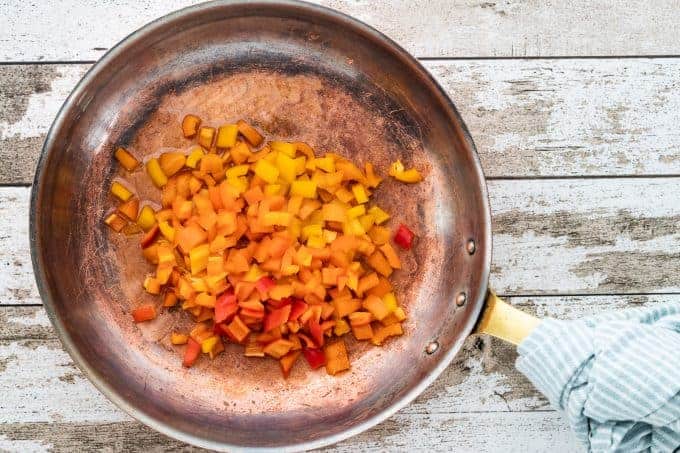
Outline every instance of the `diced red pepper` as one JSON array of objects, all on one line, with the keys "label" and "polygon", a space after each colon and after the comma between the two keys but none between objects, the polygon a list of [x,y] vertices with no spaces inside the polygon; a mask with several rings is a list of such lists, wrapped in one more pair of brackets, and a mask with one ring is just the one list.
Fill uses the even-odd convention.
[{"label": "diced red pepper", "polygon": [[310,333],[317,347],[321,348],[324,343],[324,335],[323,330],[318,321],[313,317],[309,322],[309,327]]},{"label": "diced red pepper", "polygon": [[239,308],[237,298],[233,293],[229,291],[221,294],[216,300],[214,310],[214,321],[218,324],[226,321],[230,321],[237,312]]},{"label": "diced red pepper", "polygon": [[189,337],[183,361],[183,367],[191,367],[199,356],[201,351],[201,345],[197,342]]},{"label": "diced red pepper", "polygon": [[159,228],[158,224],[155,224],[149,231],[145,233],[141,240],[140,244],[142,249],[147,248],[148,246],[152,244],[156,237],[159,232]]},{"label": "diced red pepper", "polygon": [[308,306],[305,302],[299,299],[293,299],[292,306],[288,321],[295,321],[307,310]]},{"label": "diced red pepper", "polygon": [[311,349],[307,348],[303,349],[303,353],[307,361],[312,369],[316,369],[320,367],[325,365],[326,361],[325,355],[323,351],[319,349]]},{"label": "diced red pepper", "polygon": [[156,318],[156,311],[154,305],[144,305],[132,311],[132,315],[135,322],[138,323],[148,321]]},{"label": "diced red pepper", "polygon": [[286,305],[282,307],[274,310],[273,310],[266,315],[264,319],[263,328],[264,332],[268,332],[273,329],[283,324],[288,321],[291,311],[291,305]]},{"label": "diced red pepper", "polygon": [[259,293],[262,298],[267,297],[267,293],[277,285],[272,278],[268,276],[263,276],[255,283],[255,287]]},{"label": "diced red pepper", "polygon": [[409,250],[412,246],[412,242],[415,236],[415,234],[407,227],[403,224],[400,224],[394,237],[394,242],[403,248]]}]

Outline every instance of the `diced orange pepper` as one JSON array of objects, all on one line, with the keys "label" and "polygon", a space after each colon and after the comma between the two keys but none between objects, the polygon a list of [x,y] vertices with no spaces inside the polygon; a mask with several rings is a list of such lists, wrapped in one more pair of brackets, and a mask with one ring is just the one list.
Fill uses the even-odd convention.
[{"label": "diced orange pepper", "polygon": [[120,147],[114,153],[115,157],[122,166],[128,171],[132,171],[138,167],[139,161],[131,154],[125,149]]},{"label": "diced orange pepper", "polygon": [[262,142],[264,138],[258,131],[243,120],[239,120],[237,123],[238,130],[248,141],[251,145],[255,146],[259,146]]},{"label": "diced orange pepper", "polygon": [[154,306],[152,305],[144,305],[132,311],[132,315],[135,322],[138,323],[148,321],[156,318],[157,314]]},{"label": "diced orange pepper", "polygon": [[385,339],[391,336],[399,336],[403,334],[403,330],[400,323],[397,323],[386,326],[383,326],[376,330],[371,339],[371,341],[373,344],[378,346],[382,344]]},{"label": "diced orange pepper", "polygon": [[343,340],[339,340],[328,344],[324,348],[324,352],[326,359],[326,370],[328,374],[333,375],[350,368],[350,364],[345,344]]}]

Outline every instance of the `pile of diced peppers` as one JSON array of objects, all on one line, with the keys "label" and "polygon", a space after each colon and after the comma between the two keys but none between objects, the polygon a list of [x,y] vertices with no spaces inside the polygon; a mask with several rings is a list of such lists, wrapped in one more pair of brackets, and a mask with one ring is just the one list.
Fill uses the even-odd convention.
[{"label": "pile of diced peppers", "polygon": [[[181,124],[184,137],[197,140],[186,152],[167,152],[148,160],[144,166],[153,184],[161,190],[161,210],[155,210],[150,204],[141,202],[122,181],[114,181],[110,191],[121,203],[104,220],[115,232],[142,233],[141,246],[143,257],[157,268],[142,284],[148,293],[161,296],[163,308],[179,305],[192,316],[197,325],[188,333],[172,332],[171,344],[184,346],[183,366],[190,368],[203,353],[212,359],[224,350],[225,340],[245,346],[245,357],[271,357],[278,360],[285,378],[301,353],[313,369],[324,366],[330,376],[350,368],[350,364],[343,336],[351,332],[355,338],[380,345],[390,337],[402,335],[406,314],[398,302],[389,279],[395,269],[401,269],[401,261],[393,243],[406,250],[411,249],[415,235],[406,225],[399,225],[394,233],[384,225],[391,216],[369,199],[382,180],[369,162],[362,169],[333,152],[318,158],[312,148],[303,142],[264,141],[264,136],[243,120],[216,128],[204,126],[196,115],[186,115]],[[421,174],[397,161],[390,166],[389,175],[400,181],[413,184],[422,180]],[[139,160],[122,147],[115,150],[115,158],[129,173],[141,168]],[[135,322],[149,321],[157,317],[156,305],[144,304],[131,312]]]}]

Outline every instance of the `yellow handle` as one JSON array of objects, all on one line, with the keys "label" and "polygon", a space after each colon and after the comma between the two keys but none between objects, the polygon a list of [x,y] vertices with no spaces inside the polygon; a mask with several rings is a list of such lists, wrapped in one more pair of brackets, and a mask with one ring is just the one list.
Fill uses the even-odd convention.
[{"label": "yellow handle", "polygon": [[478,325],[475,333],[482,334],[488,334],[517,345],[532,332],[535,327],[542,321],[513,307],[501,299],[493,292],[489,291],[482,317]]}]

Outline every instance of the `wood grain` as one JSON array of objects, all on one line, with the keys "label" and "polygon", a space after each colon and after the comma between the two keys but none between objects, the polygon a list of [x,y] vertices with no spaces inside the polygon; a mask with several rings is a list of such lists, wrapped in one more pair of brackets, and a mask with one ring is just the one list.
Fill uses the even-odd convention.
[{"label": "wood grain", "polygon": [[[428,61],[424,63],[450,95],[463,116],[476,142],[486,175],[490,178],[571,176],[680,175],[680,89],[680,59],[614,59],[600,60],[582,59],[578,60],[512,60]],[[0,65],[0,158],[5,163],[0,168],[0,184],[30,184],[44,137],[60,105],[90,65]]]},{"label": "wood grain", "polygon": [[[369,449],[407,449],[418,438],[418,448],[441,451],[535,451],[549,445],[564,451],[575,451],[576,447],[565,423],[558,414],[551,412],[546,401],[514,368],[515,348],[485,337],[473,337],[443,375],[415,401],[389,420],[370,431],[340,444],[331,450],[350,451]],[[0,312],[0,393],[5,396],[0,402],[0,449],[28,451],[52,447],[57,451],[92,450],[103,444],[116,451],[128,449],[182,449],[187,447],[152,431],[133,421],[110,403],[87,381],[62,349],[41,307],[1,307]],[[516,297],[508,299],[511,303],[533,314],[569,319],[632,306],[642,306],[680,300],[680,296],[593,296],[589,297]],[[487,436],[494,437],[494,442],[485,442]],[[520,429],[526,436],[516,437]]]},{"label": "wood grain", "polygon": [[[605,56],[678,54],[680,48],[673,32],[680,19],[680,12],[674,0],[658,0],[653,2],[616,0],[598,3],[581,0],[566,2],[554,2],[503,0],[495,1],[461,0],[399,0],[394,2],[363,0],[319,0],[315,2],[349,14],[382,31],[418,57],[502,57],[598,55]],[[172,11],[198,2],[194,0],[116,0],[107,2],[67,0],[34,3],[0,0],[0,61],[57,61],[94,60],[102,56],[107,49],[142,25]],[[16,45],[17,36],[21,38],[21,45]],[[32,24],[26,26],[29,16]]]},{"label": "wood grain", "polygon": [[[490,285],[501,294],[608,294],[680,292],[676,271],[680,266],[680,233],[677,228],[680,218],[680,177],[658,178],[563,180],[493,180],[488,183],[493,221],[493,260]],[[40,302],[35,289],[28,249],[27,217],[30,188],[0,187],[0,261],[4,271],[0,276],[0,304],[36,304]]]}]

